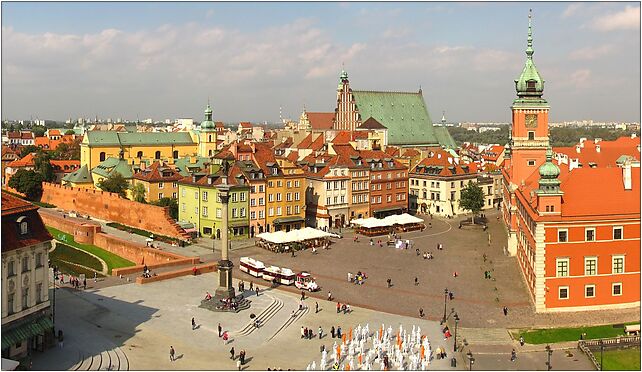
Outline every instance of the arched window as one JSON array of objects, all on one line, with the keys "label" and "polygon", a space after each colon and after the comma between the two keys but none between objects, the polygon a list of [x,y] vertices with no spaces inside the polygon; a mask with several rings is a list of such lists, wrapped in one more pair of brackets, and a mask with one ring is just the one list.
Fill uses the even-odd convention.
[{"label": "arched window", "polygon": [[18,224],[20,229],[20,233],[21,235],[25,235],[29,233],[27,217],[25,216],[20,216],[16,221]]},{"label": "arched window", "polygon": [[156,151],[155,154],[155,159],[160,159],[161,157],[161,151]]},{"label": "arched window", "polygon": [[178,159],[179,155],[179,154],[178,150],[174,150],[173,153],[173,157],[174,159]]},{"label": "arched window", "polygon": [[106,154],[105,152],[101,152],[99,158],[101,162],[105,160],[106,158]]},{"label": "arched window", "polygon": [[212,134],[208,135],[208,142],[212,142],[212,135],[210,135]]},{"label": "arched window", "polygon": [[138,151],[137,154],[137,156],[139,159],[143,157],[143,151]]}]

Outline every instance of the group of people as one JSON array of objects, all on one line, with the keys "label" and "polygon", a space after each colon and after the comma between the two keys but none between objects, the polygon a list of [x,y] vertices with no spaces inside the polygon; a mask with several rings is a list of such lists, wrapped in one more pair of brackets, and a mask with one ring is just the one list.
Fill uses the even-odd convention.
[{"label": "group of people", "polygon": [[143,269],[143,272],[142,277],[144,278],[148,278],[152,277],[152,274],[147,265],[145,265]]},{"label": "group of people", "polygon": [[[304,339],[313,339],[315,335],[314,334],[312,328],[303,327],[302,325],[301,330],[301,338]],[[318,328],[319,334],[319,338],[323,337],[322,336],[322,329],[319,325],[319,330]]]},{"label": "group of people", "polygon": [[432,259],[434,258],[432,252],[428,252],[424,251],[422,255],[421,251],[417,248],[416,249],[416,255],[418,256],[422,256],[424,260],[427,259]]},{"label": "group of people", "polygon": [[[239,353],[237,362],[236,364],[239,371],[241,370],[241,368],[245,363],[245,358],[246,354],[245,350],[241,350]],[[230,350],[231,357],[230,359],[234,360],[236,359],[236,355],[234,347],[233,346]]]},{"label": "group of people", "polygon": [[336,311],[337,309],[337,314],[342,312],[344,314],[348,314],[352,312],[351,308],[349,304],[337,302]]},{"label": "group of people", "polygon": [[348,275],[347,273],[348,282],[353,283],[358,285],[362,285],[367,277],[366,273],[364,272],[359,271],[354,275],[348,271]]},{"label": "group of people", "polygon": [[[69,275],[69,279],[68,283],[75,289],[79,289],[81,285],[81,282],[79,278],[75,276],[71,275]],[[60,281],[61,285],[65,283],[64,278],[64,274],[60,273],[55,277]],[[83,289],[86,289],[87,283],[86,278],[83,278],[82,283]]]}]

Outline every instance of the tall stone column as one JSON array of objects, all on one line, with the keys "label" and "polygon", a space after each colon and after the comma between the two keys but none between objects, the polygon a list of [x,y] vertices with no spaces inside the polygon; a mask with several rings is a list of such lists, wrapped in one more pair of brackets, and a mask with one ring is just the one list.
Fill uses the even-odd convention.
[{"label": "tall stone column", "polygon": [[233,263],[228,259],[229,240],[228,235],[229,223],[228,219],[229,215],[228,211],[229,207],[229,194],[230,186],[225,183],[217,187],[222,204],[221,246],[221,260],[218,261],[219,285],[216,291],[216,295],[225,298],[235,297],[235,292],[232,283],[232,275]]}]

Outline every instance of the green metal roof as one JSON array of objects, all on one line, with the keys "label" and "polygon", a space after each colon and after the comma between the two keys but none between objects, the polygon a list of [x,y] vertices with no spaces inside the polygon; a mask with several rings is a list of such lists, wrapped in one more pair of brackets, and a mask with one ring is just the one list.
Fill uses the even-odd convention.
[{"label": "green metal roof", "polygon": [[274,219],[273,223],[276,224],[282,224],[286,223],[295,222],[305,221],[306,220],[302,217],[297,216],[294,216],[290,217],[281,217]]},{"label": "green metal roof", "polygon": [[131,167],[126,160],[112,157],[108,157],[106,160],[100,163],[94,168],[91,172],[101,176],[108,177],[111,173],[117,172],[121,174],[125,179],[129,179],[133,177],[133,175]]},{"label": "green metal roof", "polygon": [[[544,81],[539,74],[536,68],[532,58],[534,51],[532,47],[532,38],[531,15],[529,12],[529,21],[526,53],[527,57],[523,70],[519,78],[515,80],[517,95],[520,97],[530,97],[537,98],[542,96],[544,88]],[[527,87],[529,82],[533,82],[534,86],[531,88]]]},{"label": "green metal roof", "polygon": [[439,145],[421,90],[417,92],[390,92],[368,91],[352,91],[362,122],[371,117],[375,119],[388,129],[388,144],[393,145]]},{"label": "green metal roof", "polygon": [[190,135],[188,132],[134,132],[94,131],[90,131],[85,134],[89,147],[96,146],[112,146],[149,145],[185,144],[194,144]]},{"label": "green metal roof", "polygon": [[50,332],[53,327],[53,323],[48,317],[43,315],[39,318],[20,325],[12,329],[8,330],[3,329],[2,336],[2,351],[17,343],[21,343],[36,335],[43,335],[48,332]]},{"label": "green metal roof", "polygon": [[195,163],[190,163],[190,155],[185,157],[179,158],[174,160],[175,167],[179,170],[179,173],[183,176],[188,176],[191,174],[188,168],[196,169],[200,169],[204,167],[206,162],[209,162],[209,158],[205,157],[197,156]]},{"label": "green metal roof", "polygon": [[93,183],[93,181],[87,165],[83,165],[83,166],[75,171],[68,174],[63,177],[61,181],[76,183]]},{"label": "green metal roof", "polygon": [[[438,140],[440,145],[447,147],[445,148],[453,149],[457,148],[457,146],[454,140],[450,134],[447,128],[448,127],[440,126],[435,126],[434,129],[435,130],[435,134]],[[453,152],[451,153],[457,154]]]}]

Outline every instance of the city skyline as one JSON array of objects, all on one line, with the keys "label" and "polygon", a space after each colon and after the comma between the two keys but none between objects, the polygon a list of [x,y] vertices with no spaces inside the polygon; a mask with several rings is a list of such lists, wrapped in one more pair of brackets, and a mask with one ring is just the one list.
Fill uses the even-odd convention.
[{"label": "city skyline", "polygon": [[166,118],[189,117],[199,120],[209,97],[216,121],[278,121],[280,106],[284,116],[296,119],[304,106],[310,111],[333,111],[336,104],[336,88],[342,67],[348,72],[353,90],[417,91],[421,85],[432,120],[438,122],[444,110],[449,121],[510,122],[507,104],[516,96],[513,81],[520,75],[525,58],[528,8],[533,8],[534,61],[546,82],[544,95],[551,104],[551,121],[592,119],[598,121],[640,121],[640,64],[639,5],[632,3],[280,3],[188,3],[2,3],[3,119],[35,118],[61,120],[81,117]]}]

